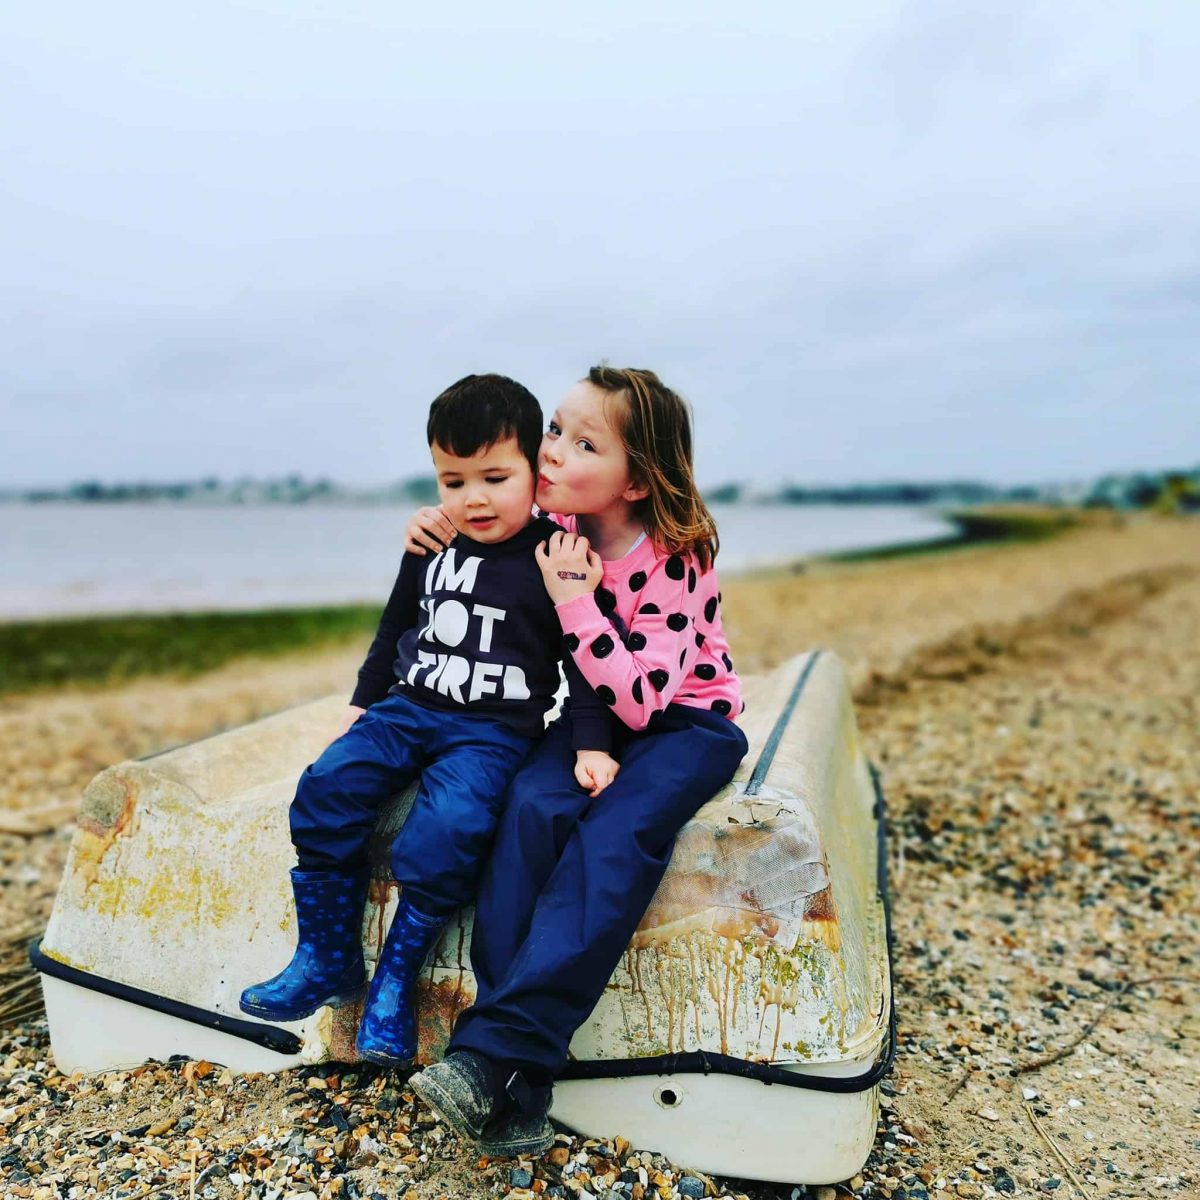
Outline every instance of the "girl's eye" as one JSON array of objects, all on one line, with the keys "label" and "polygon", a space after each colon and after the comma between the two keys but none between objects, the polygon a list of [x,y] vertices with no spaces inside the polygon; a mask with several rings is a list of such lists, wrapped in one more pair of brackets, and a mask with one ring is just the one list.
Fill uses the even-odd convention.
[{"label": "girl's eye", "polygon": [[444,486],[445,486],[449,489],[460,489],[463,485],[463,481],[447,481]]},{"label": "girl's eye", "polygon": [[487,477],[486,482],[490,485],[498,485],[506,482],[508,477]]},{"label": "girl's eye", "polygon": [[547,432],[547,436],[557,436],[561,433],[561,429],[559,427],[554,421],[550,421],[548,425]]},{"label": "girl's eye", "polygon": [[595,453],[595,447],[586,439],[580,439],[577,444],[586,451]]}]

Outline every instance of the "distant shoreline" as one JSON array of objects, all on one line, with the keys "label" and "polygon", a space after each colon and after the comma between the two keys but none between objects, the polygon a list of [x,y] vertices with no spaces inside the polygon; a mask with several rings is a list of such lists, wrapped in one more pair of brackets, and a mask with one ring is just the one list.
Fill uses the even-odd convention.
[{"label": "distant shoreline", "polygon": [[[58,617],[0,622],[0,695],[23,693],[68,685],[106,685],[154,675],[196,676],[241,657],[281,655],[368,639],[375,629],[381,606],[356,604],[308,607],[216,610]],[[821,564],[859,563],[936,553],[1001,542],[1039,540],[1055,536],[1079,524],[1079,518],[1033,509],[996,509],[987,514],[966,513],[957,515],[958,536],[814,556],[733,573],[731,579],[751,580],[801,572]]]}]

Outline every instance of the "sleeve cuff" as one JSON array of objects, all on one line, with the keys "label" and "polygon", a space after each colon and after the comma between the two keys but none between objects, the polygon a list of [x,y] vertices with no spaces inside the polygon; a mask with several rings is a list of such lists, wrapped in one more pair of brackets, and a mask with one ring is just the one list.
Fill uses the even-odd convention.
[{"label": "sleeve cuff", "polygon": [[577,632],[595,622],[600,622],[607,626],[607,622],[596,605],[594,592],[587,592],[555,607],[564,633]]},{"label": "sleeve cuff", "polygon": [[387,687],[380,691],[379,681],[360,680],[353,693],[349,703],[354,706],[366,709],[387,695]]},{"label": "sleeve cuff", "polygon": [[601,713],[572,713],[572,748],[577,751],[584,750],[593,750],[607,753],[611,752],[611,727],[608,715]]}]

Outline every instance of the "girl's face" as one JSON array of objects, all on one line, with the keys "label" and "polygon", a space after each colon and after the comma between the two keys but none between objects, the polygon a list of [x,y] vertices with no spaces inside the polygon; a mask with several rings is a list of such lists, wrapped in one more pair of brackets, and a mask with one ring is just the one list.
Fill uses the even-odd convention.
[{"label": "girl's face", "polygon": [[576,515],[599,513],[618,505],[627,506],[647,494],[647,488],[635,484],[630,475],[628,459],[620,436],[610,423],[608,412],[612,405],[622,403],[621,398],[582,381],[568,391],[553,414],[540,446],[536,504],[545,511]]}]

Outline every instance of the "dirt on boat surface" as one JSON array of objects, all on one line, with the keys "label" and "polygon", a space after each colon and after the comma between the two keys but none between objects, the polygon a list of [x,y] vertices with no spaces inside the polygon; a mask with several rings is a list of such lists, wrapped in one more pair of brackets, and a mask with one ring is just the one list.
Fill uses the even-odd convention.
[{"label": "dirt on boat surface", "polygon": [[[1200,902],[1200,520],[1140,519],[1120,528],[1079,530],[1053,541],[776,573],[726,583],[724,608],[739,671],[754,673],[814,645],[836,649],[851,667],[862,733],[889,797],[900,1043],[875,1149],[862,1175],[833,1191],[705,1178],[636,1144],[566,1139],[537,1163],[482,1161],[414,1104],[401,1076],[337,1064],[274,1076],[235,1076],[206,1064],[157,1064],[97,1078],[63,1078],[54,1071],[44,1023],[31,1016],[0,1031],[0,1193],[7,1197],[204,1197],[430,1197],[620,1194],[633,1200],[680,1195],[927,1197],[1042,1195],[1099,1197],[1200,1196]],[[71,814],[83,784],[109,763],[192,739],[334,690],[347,691],[363,647],[230,666],[193,681],[149,680],[114,688],[0,698],[1,919],[8,930],[44,924],[70,839]],[[0,1000],[20,976],[0,977]]]}]

